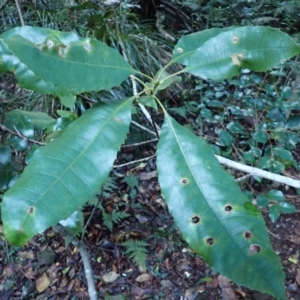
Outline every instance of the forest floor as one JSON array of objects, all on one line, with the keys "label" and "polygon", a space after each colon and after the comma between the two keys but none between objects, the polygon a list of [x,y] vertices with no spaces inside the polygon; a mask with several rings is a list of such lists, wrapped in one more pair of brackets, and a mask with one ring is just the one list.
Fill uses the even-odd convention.
[{"label": "forest floor", "polygon": [[[139,182],[131,200],[128,196],[132,191],[121,179],[117,184],[118,188],[101,202],[108,212],[123,202],[130,217],[126,218],[115,224],[112,231],[103,225],[101,210],[96,210],[88,227],[84,239],[87,246],[100,299],[144,299],[189,300],[246,299],[265,300],[274,298],[269,296],[237,286],[215,272],[197,255],[186,245],[175,225],[160,192],[155,169],[155,159],[145,162],[132,169],[128,167],[117,170],[121,173],[134,174]],[[0,241],[0,300],[31,299],[48,300],[61,299],[89,299],[83,264],[78,249],[67,243],[60,235],[51,229],[33,238],[26,246],[17,248],[9,245],[3,237]],[[285,190],[286,199],[297,207],[297,213],[282,215],[275,224],[270,221],[267,212],[263,212],[274,249],[281,259],[286,277],[286,284],[288,299],[300,299],[299,249],[300,245],[300,199],[292,188]],[[125,253],[125,248],[119,245],[128,238],[145,241],[149,244],[145,270],[140,269]],[[92,207],[87,206],[84,211],[85,220],[91,215]],[[142,153],[149,157],[154,151],[154,147],[150,146]],[[131,153],[129,148],[125,154]]]}]

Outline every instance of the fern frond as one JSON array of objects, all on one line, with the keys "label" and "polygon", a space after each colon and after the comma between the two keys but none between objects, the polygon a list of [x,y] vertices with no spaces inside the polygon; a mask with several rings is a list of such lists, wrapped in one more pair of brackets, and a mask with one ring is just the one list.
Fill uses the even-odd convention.
[{"label": "fern frond", "polygon": [[118,190],[118,185],[116,183],[116,177],[109,177],[106,182],[102,185],[102,196],[105,198],[107,198],[113,191]]},{"label": "fern frond", "polygon": [[121,220],[126,218],[130,216],[130,214],[126,213],[127,212],[113,210],[111,214],[106,213],[103,208],[102,210],[103,224],[108,227],[108,228],[111,232],[113,229],[113,224],[116,224],[120,222]]},{"label": "fern frond", "polygon": [[148,253],[148,250],[145,248],[150,245],[149,244],[143,241],[137,240],[128,240],[124,242],[120,245],[126,247],[125,253],[129,256],[138,267],[144,270],[146,270],[146,261]]},{"label": "fern frond", "polygon": [[135,197],[137,192],[136,189],[137,189],[139,185],[139,181],[136,175],[131,173],[131,174],[127,176],[123,179],[123,183],[124,182],[129,186],[130,190],[130,197],[133,198]]}]

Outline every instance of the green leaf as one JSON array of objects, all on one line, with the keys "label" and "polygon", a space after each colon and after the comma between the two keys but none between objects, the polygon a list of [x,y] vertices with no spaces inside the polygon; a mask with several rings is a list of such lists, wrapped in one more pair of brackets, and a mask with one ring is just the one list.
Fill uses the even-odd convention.
[{"label": "green leaf", "polygon": [[290,116],[287,120],[285,124],[285,127],[289,129],[299,129],[300,127],[300,116],[296,115],[294,116]]},{"label": "green leaf", "polygon": [[222,130],[220,130],[220,132],[218,134],[220,138],[220,139],[225,146],[230,146],[233,142],[234,140],[231,134],[226,131]]},{"label": "green leaf", "polygon": [[157,104],[153,97],[149,96],[140,96],[142,97],[138,97],[140,98],[138,99],[140,103],[146,106],[147,106],[151,107],[155,109],[156,112],[157,110]]},{"label": "green leaf", "polygon": [[268,137],[264,131],[260,130],[252,134],[253,139],[258,142],[260,143],[264,143],[263,144],[267,142],[268,138]]},{"label": "green leaf", "polygon": [[0,146],[0,164],[5,165],[7,165],[11,163],[12,156],[11,153],[11,148],[8,146]]},{"label": "green leaf", "polygon": [[55,123],[51,125],[47,128],[47,132],[58,131],[66,129],[73,121],[71,118],[67,117],[62,117],[57,119],[56,119]]},{"label": "green leaf", "polygon": [[279,204],[279,208],[281,212],[286,213],[295,213],[297,211],[294,205],[286,202],[280,202]]},{"label": "green leaf", "polygon": [[[0,162],[0,188],[2,188],[4,190],[8,189],[9,184],[13,176],[11,162],[3,164]],[[1,162],[1,157],[3,153],[3,147],[0,147],[0,160]],[[9,146],[8,148],[10,148]]]},{"label": "green leaf", "polygon": [[68,108],[73,109],[73,107],[76,101],[76,96],[72,95],[62,96],[63,95],[58,95],[59,97],[59,101],[60,99],[61,104]]},{"label": "green leaf", "polygon": [[270,199],[268,198],[263,195],[258,195],[257,198],[257,205],[263,208],[267,206],[269,203]]},{"label": "green leaf", "polygon": [[90,199],[100,188],[101,184],[105,182],[112,168],[117,152],[126,137],[131,119],[131,106],[133,98],[111,104],[101,103],[88,110],[79,118],[67,127],[61,136],[47,145],[36,150],[29,164],[15,185],[4,195],[2,209],[4,233],[9,242],[15,245],[22,245],[33,236],[60,221],[69,217],[74,211],[79,210],[84,203]]},{"label": "green leaf", "polygon": [[191,131],[180,125],[167,114],[165,118],[157,150],[157,165],[160,185],[169,209],[184,237],[191,247],[209,264],[217,271],[239,284],[268,293],[279,299],[285,300],[284,275],[279,258],[273,251],[263,218],[240,190],[233,179],[221,166],[213,154],[210,148],[203,139],[195,136]]},{"label": "green leaf", "polygon": [[228,28],[213,28],[194,33],[181,37],[175,47],[173,52],[172,59],[173,62],[180,63],[184,65],[187,65],[190,57],[200,46],[213,37],[217,36],[219,34],[224,31],[230,30],[235,27],[230,27]]},{"label": "green leaf", "polygon": [[239,123],[235,122],[231,122],[227,124],[226,127],[231,133],[236,133],[243,134],[245,133],[244,129]]},{"label": "green leaf", "polygon": [[194,52],[189,59],[184,71],[206,79],[211,79],[216,81],[220,81],[225,79],[229,79],[240,74],[240,69],[247,68],[253,71],[259,72],[268,70],[290,58],[296,55],[300,52],[300,46],[296,44],[294,40],[286,34],[275,28],[256,26],[247,26],[245,27],[239,27],[226,30],[209,39]]},{"label": "green leaf", "polygon": [[281,147],[275,147],[273,150],[275,155],[280,158],[286,161],[291,162],[295,162],[295,161],[292,155],[291,151],[288,150],[280,146]]},{"label": "green leaf", "polygon": [[264,196],[271,200],[280,201],[278,202],[282,201],[285,201],[285,195],[281,192],[283,191],[277,190],[273,190],[273,189],[269,191],[264,195]]},{"label": "green leaf", "polygon": [[11,146],[17,150],[22,151],[26,151],[28,148],[28,142],[24,139],[20,138],[16,136],[12,136],[7,140],[7,144]]},{"label": "green leaf", "polygon": [[22,87],[40,92],[46,94],[58,95],[68,108],[74,103],[74,95],[88,91],[96,91],[104,89],[108,89],[118,85],[130,75],[136,72],[122,57],[117,51],[95,39],[86,38],[82,38],[71,32],[65,33],[54,30],[34,27],[25,26],[15,28],[0,35],[0,72],[13,72]]},{"label": "green leaf", "polygon": [[25,158],[25,162],[28,166],[29,161],[32,159],[33,155],[34,152],[39,148],[41,147],[39,146],[35,144],[34,144],[27,153]]},{"label": "green leaf", "polygon": [[8,128],[14,131],[18,131],[24,136],[29,138],[33,138],[34,134],[33,126],[29,118],[25,115],[15,111],[16,110],[12,110],[5,115],[5,120],[4,125]]},{"label": "green leaf", "polygon": [[12,156],[11,154],[11,150],[9,146],[0,146],[0,187],[5,190],[8,189],[9,183],[11,180],[13,176],[12,168],[11,163]]},{"label": "green leaf", "polygon": [[156,95],[157,91],[163,90],[167,88],[172,84],[176,82],[180,82],[181,81],[181,77],[179,76],[175,76],[168,73],[167,71],[163,70],[159,70],[155,76],[153,80],[158,81],[158,85],[155,89],[155,93]]},{"label": "green leaf", "polygon": [[280,216],[280,210],[279,205],[275,204],[276,205],[272,205],[269,210],[269,216],[272,222],[275,223],[276,221]]},{"label": "green leaf", "polygon": [[16,123],[18,119],[22,116],[28,117],[26,118],[29,119],[35,130],[43,130],[55,122],[55,119],[51,117],[45,113],[39,112],[34,112],[17,109],[10,111],[6,116],[6,120],[11,120]]}]

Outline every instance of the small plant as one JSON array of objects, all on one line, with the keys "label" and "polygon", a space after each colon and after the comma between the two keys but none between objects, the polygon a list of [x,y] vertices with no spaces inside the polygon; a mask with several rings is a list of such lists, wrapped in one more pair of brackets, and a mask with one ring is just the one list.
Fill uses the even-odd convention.
[{"label": "small plant", "polygon": [[278,219],[281,213],[292,213],[296,212],[296,208],[291,204],[287,202],[284,195],[281,191],[277,190],[271,190],[266,193],[267,194],[259,195],[258,195],[257,199],[257,203],[261,208],[269,207],[269,216],[273,223],[274,222]]},{"label": "small plant", "polygon": [[[105,183],[113,167],[118,151],[128,135],[132,111],[140,110],[154,127],[154,133],[159,141],[156,148],[158,178],[162,192],[177,225],[189,245],[212,267],[238,284],[265,292],[281,300],[285,299],[284,275],[279,258],[274,252],[260,211],[247,199],[233,179],[222,167],[204,138],[195,135],[190,129],[179,124],[168,112],[159,97],[160,92],[181,80],[180,74],[189,73],[200,78],[221,81],[240,75],[240,70],[265,71],[283,63],[300,52],[300,47],[287,35],[276,29],[252,26],[248,27],[213,28],[182,37],[175,46],[171,60],[152,77],[133,68],[117,51],[94,39],[80,37],[74,33],[61,32],[48,29],[23,26],[0,34],[0,72],[13,73],[22,87],[58,97],[63,106],[72,110],[77,102],[76,94],[109,89],[120,84],[130,76],[135,88],[139,82],[141,88],[130,97],[116,101],[100,101],[77,118],[67,120],[69,125],[63,127],[59,136],[48,141],[33,153],[25,170],[13,186],[7,181],[6,186],[10,187],[4,196],[2,204],[2,216],[4,233],[9,242],[16,245],[23,245],[36,234],[70,216],[98,193],[101,185]],[[40,115],[16,112],[21,117],[18,143],[8,139],[7,146],[15,147],[19,143],[31,140],[37,128],[37,119],[52,123],[56,121]],[[145,242],[132,242],[128,250],[140,266],[146,257]],[[221,127],[217,133],[222,147],[229,147],[233,140],[227,130]],[[259,125],[253,137],[254,142],[264,143],[267,128]],[[116,213],[108,216],[105,211],[103,215],[110,227],[125,216]],[[161,126],[155,123],[153,116],[159,111],[163,113],[164,119]],[[183,65],[181,70],[173,74],[170,67],[176,63]],[[229,123],[227,129],[237,131],[241,130],[237,124]],[[286,160],[287,152],[278,151],[276,155],[282,160]],[[14,123],[6,121],[9,132],[15,130]],[[201,107],[201,117],[210,112],[205,107]],[[152,113],[151,117],[144,105],[150,106]],[[207,107],[213,103],[206,102]]]},{"label": "small plant", "polygon": [[128,240],[120,244],[125,247],[126,247],[125,253],[129,256],[129,258],[133,260],[139,268],[145,271],[146,269],[146,262],[148,251],[145,247],[149,246],[147,242],[136,240]]},{"label": "small plant", "polygon": [[103,223],[106,227],[107,226],[110,231],[113,231],[113,224],[117,224],[122,220],[130,216],[130,214],[126,213],[127,212],[113,210],[112,213],[109,214],[104,211],[104,208],[102,211]]}]

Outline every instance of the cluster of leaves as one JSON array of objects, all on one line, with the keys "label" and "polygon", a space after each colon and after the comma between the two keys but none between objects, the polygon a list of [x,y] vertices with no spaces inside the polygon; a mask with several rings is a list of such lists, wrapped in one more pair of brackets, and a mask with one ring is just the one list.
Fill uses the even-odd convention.
[{"label": "cluster of leaves", "polygon": [[[178,81],[178,74],[173,75],[163,69],[158,71],[152,80],[144,84],[143,94],[150,100],[155,100],[165,114],[157,149],[157,166],[160,185],[174,219],[188,243],[198,253],[214,268],[241,284],[277,295],[279,299],[284,298],[283,273],[278,258],[273,251],[260,213],[238,188],[233,180],[219,164],[206,142],[181,125],[169,115],[157,97],[159,91]],[[105,182],[112,168],[116,155],[128,132],[133,101],[139,99],[135,96],[117,102],[97,104],[67,126],[60,136],[36,151],[22,175],[4,196],[2,210],[5,236],[13,243],[21,245],[35,234],[71,215],[99,191],[99,186]],[[24,87],[58,96],[64,105],[71,108],[76,100],[75,94],[100,89],[109,89],[133,73],[148,77],[132,68],[116,51],[93,39],[84,39],[75,35],[38,28],[23,27],[11,30],[1,35],[3,72],[12,72]],[[291,38],[277,30],[261,27],[213,29],[185,36],[180,39],[174,50],[170,64],[177,62],[186,66],[182,71],[204,78],[219,81],[238,75],[241,68],[261,72],[299,53],[299,47]],[[120,220],[121,216],[103,214],[112,230],[113,219]],[[50,72],[58,59],[63,67],[62,72]],[[275,52],[268,52],[268,60],[262,60],[266,56],[265,47],[275,47]],[[263,35],[265,46],[250,41],[259,40]],[[78,76],[84,71],[94,76]],[[225,49],[215,48],[221,43]],[[54,210],[55,205],[60,207],[59,211]],[[231,272],[233,262],[236,270]],[[278,50],[284,44],[284,51]],[[13,209],[14,215],[9,214]],[[228,252],[233,258],[229,259]]]},{"label": "cluster of leaves", "polygon": [[177,2],[187,9],[191,10],[191,16],[193,19],[193,26],[198,30],[202,28],[220,27],[236,25],[268,25],[274,27],[278,27],[287,32],[298,34],[299,30],[298,11],[300,6],[299,1],[278,1],[268,0],[260,2],[245,0],[240,0],[233,3],[228,3],[228,1],[222,0],[213,1],[179,0]]},{"label": "cluster of leaves", "polygon": [[[245,162],[258,165],[263,168],[277,172],[281,172],[289,166],[297,166],[291,154],[292,149],[298,141],[297,131],[299,122],[294,112],[296,108],[296,101],[290,98],[291,91],[288,85],[280,88],[274,88],[273,82],[266,84],[260,75],[244,73],[238,80],[230,80],[223,85],[219,85],[208,81],[200,81],[194,91],[193,102],[184,102],[184,108],[171,109],[185,118],[190,114],[197,118],[194,129],[213,143],[213,151],[224,156],[233,156],[239,152]],[[60,147],[51,146],[50,141],[60,140],[59,136],[70,138],[66,145],[58,144],[67,148],[81,143],[82,136],[74,138],[73,132],[85,128],[90,128],[90,132],[97,130],[100,120],[114,118],[114,114],[110,115],[109,111],[120,112],[121,119],[128,125],[130,121],[129,115],[132,99],[125,99],[124,106],[115,103],[110,106],[106,103],[96,106],[78,119],[76,114],[63,111],[56,111],[60,117],[56,120],[48,119],[44,116],[39,116],[39,122],[50,122],[42,128],[37,128],[36,114],[31,115],[27,112],[15,111],[5,119],[5,126],[11,130],[21,133],[24,138],[33,139],[37,133],[46,128],[47,140],[49,152],[38,151],[35,156],[45,160],[50,157],[56,159],[51,155]],[[158,162],[160,178],[168,178],[171,167],[175,172],[181,168],[185,171],[180,175],[185,176],[190,170],[185,169],[178,165],[167,168],[165,162],[171,157],[182,151],[181,143],[194,146],[178,160],[195,159],[191,155],[192,149],[210,153],[208,148],[199,141],[194,149],[195,138],[189,131],[185,130],[165,112],[165,122],[162,129],[162,136],[158,152],[161,158]],[[199,66],[199,57],[208,51],[196,50],[202,42],[208,47],[214,46],[212,40],[222,31],[214,32],[210,31],[209,37],[194,37],[198,44],[190,48],[190,42],[183,40],[177,45],[173,54],[173,60],[188,66],[184,70],[195,75],[208,79],[220,80],[238,74],[243,59],[237,56],[233,57],[234,65],[230,72],[230,76],[218,77],[209,66],[200,67],[207,62],[201,61]],[[189,183],[189,178],[183,177],[180,188],[177,187],[178,182],[165,182],[161,179],[161,184],[167,200],[172,199],[169,203],[171,212],[175,215],[175,219],[189,243],[213,266],[216,258],[198,247],[199,239],[192,235],[200,220],[194,209],[186,214],[184,219],[182,213],[189,206],[183,201],[185,205],[180,210],[176,200],[180,195],[183,186]],[[111,22],[116,17],[105,11],[94,17],[90,24],[95,36],[117,47],[117,40],[122,37],[126,49],[130,49],[129,53],[138,53],[141,37],[138,32],[130,36],[132,26],[124,27],[118,32],[117,27],[106,27],[117,22]],[[4,142],[7,145],[1,148],[1,162],[3,169],[3,174],[8,174],[2,186],[5,190],[12,185],[12,177],[15,170],[11,161],[12,157],[8,155],[9,146],[27,153],[27,163],[32,158],[28,150],[28,140],[16,135]],[[140,101],[157,110],[155,99],[157,92],[166,88],[178,79],[164,71],[158,71],[154,77],[154,81],[144,84],[147,96]],[[52,94],[59,96],[63,104],[72,109],[78,90],[67,83],[66,88],[54,78],[50,78],[60,90]],[[276,213],[292,211],[291,207],[287,208],[284,199],[273,193],[264,196],[270,200],[274,211],[272,219],[276,220]],[[12,34],[12,41],[4,33],[5,45],[4,50],[6,55],[19,55],[13,44],[25,42]],[[65,17],[72,16],[89,18],[95,6],[86,7],[79,12],[86,10],[86,14],[76,14],[76,10],[84,6],[65,7]],[[73,35],[68,42],[65,34],[52,34],[67,44],[73,43],[79,47],[83,45],[88,51],[89,44]],[[81,192],[75,200],[76,207],[68,207],[65,217],[85,202],[94,194],[87,190],[87,195]],[[112,231],[113,223],[125,217],[117,212],[108,214],[102,210],[107,225]],[[134,59],[129,63],[136,69],[149,71],[149,75],[155,74],[154,69],[161,65],[157,55],[153,60],[158,64],[150,64],[155,68],[148,70],[146,63],[142,69],[137,63],[138,59]],[[245,215],[251,220],[251,215],[258,219],[259,214],[249,203],[245,202]],[[119,124],[111,122],[101,133],[105,136],[107,131],[110,136],[115,135]],[[96,87],[92,84],[87,86],[86,90],[91,96],[95,89],[108,88],[113,87],[100,81],[100,85]],[[131,189],[131,197],[135,194],[136,181],[133,177],[129,177],[124,179]],[[120,63],[127,72],[122,73],[120,77],[124,78],[136,70]],[[16,75],[26,88],[33,88],[32,83],[28,83],[17,71]],[[93,172],[97,175],[97,170],[86,161],[86,165],[83,173]],[[124,130],[119,142],[112,142],[114,151],[119,148],[122,139],[128,131]],[[209,169],[213,167],[215,174],[221,169],[214,163],[209,165],[204,161],[203,165]],[[92,158],[99,170],[108,163],[105,159],[100,163]],[[104,183],[108,172],[106,168],[104,176],[94,178],[98,181]],[[242,209],[237,203],[237,207],[226,204],[225,209],[229,210]],[[215,240],[205,239],[203,233],[204,248]],[[148,50],[149,40],[143,38],[143,47]],[[54,165],[46,163],[43,167],[48,172]],[[181,54],[183,49],[184,53],[190,53],[190,57],[182,59]],[[232,57],[225,57],[223,62],[230,65]],[[36,215],[35,208],[30,207],[27,213]],[[35,229],[22,238],[27,239],[37,231]],[[101,52],[111,53],[106,47],[100,46]],[[14,70],[21,61],[11,65],[9,71]],[[204,204],[207,200],[212,206],[216,205],[209,199],[200,199]],[[82,35],[86,36],[84,29],[75,26]],[[93,183],[91,189],[94,193],[99,186]],[[258,200],[261,206],[268,205],[265,200]],[[214,13],[218,13],[219,8],[210,6]],[[220,270],[230,269],[230,265],[221,266]],[[273,66],[268,65],[262,69],[254,68],[256,72]],[[106,144],[102,140],[96,137],[98,144]],[[256,85],[264,88],[253,92]],[[32,168],[31,172],[39,172],[39,168]],[[266,111],[264,107],[267,103],[271,110]],[[191,178],[197,179],[196,175],[191,171]],[[273,288],[267,288],[267,292],[274,293]],[[217,14],[212,16],[217,20],[221,17]],[[37,44],[41,45],[45,42],[39,39]],[[38,91],[45,92],[40,87],[34,88]],[[208,161],[213,160],[212,156],[207,155]],[[113,157],[109,156],[109,160],[112,166]],[[207,208],[197,207],[201,212]],[[97,102],[100,96],[92,97]],[[71,78],[79,85],[83,83]],[[80,101],[76,101],[76,106],[80,107]],[[73,196],[67,195],[68,202]],[[93,5],[89,1],[83,5]],[[195,199],[200,196],[192,193]],[[251,238],[251,234],[248,233],[245,237]],[[246,1],[238,1],[239,5]],[[42,35],[48,35],[45,30]],[[91,151],[97,151],[94,146]],[[69,191],[74,192],[68,185]],[[120,12],[118,18],[123,17]],[[190,220],[190,213],[194,214]],[[266,242],[266,249],[270,248]],[[84,192],[85,187],[80,185]],[[28,48],[31,41],[26,44]],[[258,223],[262,226],[260,218]],[[120,80],[113,83],[119,84]],[[176,214],[179,209],[180,215]],[[186,225],[190,226],[187,231]],[[258,97],[252,95],[257,93]],[[218,189],[216,184],[214,190]]]}]

